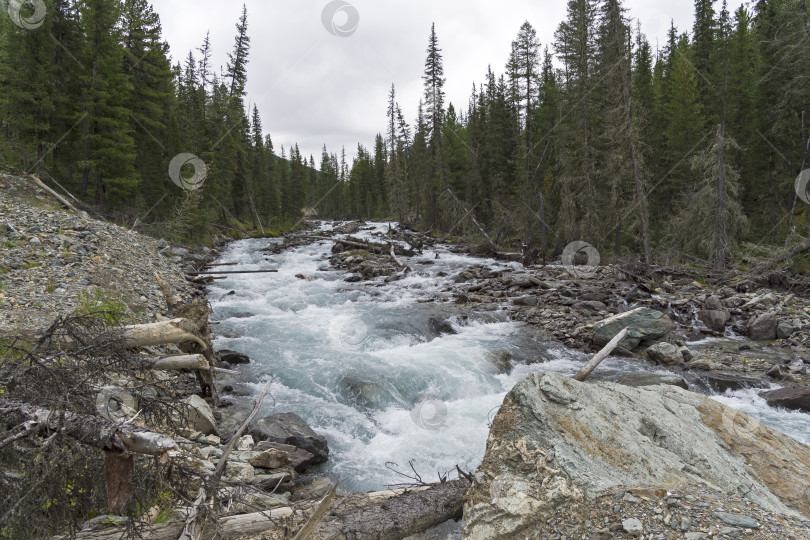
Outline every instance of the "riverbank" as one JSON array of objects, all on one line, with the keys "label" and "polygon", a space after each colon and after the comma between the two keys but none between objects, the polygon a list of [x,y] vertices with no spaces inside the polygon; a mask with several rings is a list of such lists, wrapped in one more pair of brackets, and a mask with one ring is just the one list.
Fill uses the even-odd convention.
[{"label": "riverbank", "polygon": [[[291,341],[347,359],[364,357],[379,346],[408,381],[425,356],[432,372],[424,388],[388,389],[365,377],[379,367],[390,370],[379,355],[366,371],[342,374],[335,389],[357,412],[336,408],[317,422],[316,430],[340,445],[340,423],[350,416],[377,433],[372,446],[387,455],[396,451],[390,436],[401,430],[417,444],[432,445],[437,431],[447,430],[454,442],[484,445],[464,422],[499,406],[505,391],[550,360],[576,367],[594,350],[594,327],[602,320],[644,306],[666,314],[674,321],[675,329],[668,337],[680,355],[680,361],[666,366],[691,382],[706,379],[706,373],[731,374],[734,385],[744,386],[754,380],[771,384],[807,384],[806,375],[791,369],[807,350],[808,303],[779,291],[742,291],[729,287],[641,276],[632,270],[603,267],[588,275],[563,267],[528,267],[455,253],[418,233],[352,223],[289,235],[282,243],[251,239],[250,247],[262,243],[269,250],[238,254],[247,264],[280,266],[289,287],[275,291],[279,319],[300,317],[313,325],[313,339],[290,336]],[[190,282],[185,276],[220,254],[214,249],[195,253],[77,213],[63,211],[24,180],[0,177],[0,268],[2,272],[0,330],[3,336],[40,331],[57,317],[82,309],[118,309],[126,323],[156,322],[172,316],[166,298],[154,275],[161,275],[176,301],[186,303],[200,298],[202,286]],[[235,494],[230,512],[240,513],[265,508],[298,508],[294,522],[300,526],[332,483],[322,465],[300,479],[292,458],[297,449],[268,446],[259,432],[239,439],[226,467],[226,478],[253,486],[248,493]],[[210,413],[219,435],[192,429],[183,432],[184,444],[192,443],[193,460],[204,470],[213,469],[267,373],[257,363],[243,364],[237,355],[225,367],[243,372],[218,381],[221,401]],[[783,532],[803,525],[750,506],[728,494],[708,495],[695,485],[676,492],[668,500],[693,502],[685,516],[692,520],[691,535],[720,533],[724,526],[704,508],[742,512]],[[261,303],[270,297],[247,298],[237,285],[249,283],[245,276],[209,284],[206,293],[215,295],[214,332],[216,345],[250,342],[249,325],[268,315],[239,311],[242,304]],[[408,408],[431,395],[425,392],[440,373],[457,377],[456,385],[469,385],[470,400],[446,397],[450,422],[430,429],[435,413],[416,414]],[[625,534],[620,527],[632,507],[614,503],[621,493],[598,497],[592,508],[603,526],[594,526],[593,536]],[[743,341],[739,335],[749,331],[748,319],[769,314],[792,326],[791,336],[779,340]],[[399,316],[385,329],[358,318],[354,306],[381,300],[396,308],[385,313]],[[644,347],[608,361],[603,369],[658,370],[662,365],[648,362]],[[718,308],[730,313],[724,339],[717,331],[701,331],[700,309]],[[285,386],[284,372],[272,388],[284,408],[313,398]],[[146,348],[154,354],[181,354],[179,347],[169,345]],[[393,253],[376,252],[373,243],[386,245],[391,240],[398,246]],[[459,360],[446,366],[435,364],[433,353]],[[332,247],[348,235],[367,246],[343,244],[339,249]],[[537,345],[572,351],[563,359]],[[184,388],[194,388],[193,375],[178,375]],[[277,350],[287,369],[297,368],[289,355]],[[314,244],[326,247],[327,254],[300,251]],[[567,526],[561,522],[548,525],[564,538]],[[334,305],[341,308],[337,318],[321,319]],[[324,303],[314,310],[303,303],[306,298]],[[642,515],[655,509],[639,504],[639,519],[646,525]],[[396,459],[403,464],[412,456],[404,449]],[[412,335],[425,338],[401,340],[407,326]],[[360,441],[370,434],[348,431]],[[478,464],[470,461],[461,467],[472,471]],[[480,343],[494,354],[481,356]],[[222,252],[226,258],[234,253],[230,245]],[[464,363],[480,356],[483,364]],[[325,329],[326,341],[314,336]],[[688,360],[681,347],[694,352]],[[476,393],[486,387],[485,400]],[[341,474],[355,475],[351,466]],[[362,468],[364,456],[355,455]]]}]

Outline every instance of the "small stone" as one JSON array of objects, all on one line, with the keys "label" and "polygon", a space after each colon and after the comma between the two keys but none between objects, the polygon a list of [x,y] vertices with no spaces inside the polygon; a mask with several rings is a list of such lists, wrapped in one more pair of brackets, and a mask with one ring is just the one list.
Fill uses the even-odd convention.
[{"label": "small stone", "polygon": [[804,375],[807,371],[803,361],[802,360],[798,360],[788,365],[788,371],[793,374]]},{"label": "small stone", "polygon": [[255,442],[251,435],[243,435],[239,440],[237,444],[236,450],[241,451],[249,451],[253,449]]},{"label": "small stone", "polygon": [[664,365],[675,365],[683,363],[683,356],[678,347],[672,344],[664,342],[662,342],[648,348],[646,351],[647,356],[654,362]]},{"label": "small stone", "polygon": [[718,511],[713,513],[714,516],[726,524],[735,527],[739,527],[753,529],[759,529],[760,527],[759,523],[751,517]]},{"label": "small stone", "polygon": [[225,470],[225,475],[227,479],[240,482],[251,482],[255,477],[255,472],[251,464],[228,460]]},{"label": "small stone", "polygon": [[539,304],[539,300],[537,296],[533,295],[522,296],[514,299],[512,304],[519,306],[535,307]]},{"label": "small stone", "polygon": [[252,466],[267,469],[278,469],[286,466],[289,462],[289,452],[271,448],[256,455],[250,460]]},{"label": "small stone", "polygon": [[35,236],[31,238],[30,243],[31,244],[37,245],[41,244],[41,242],[39,238]]},{"label": "small stone", "polygon": [[792,336],[795,331],[794,325],[783,321],[778,323],[776,330],[777,338],[782,339],[788,339]]},{"label": "small stone", "polygon": [[633,536],[639,536],[643,534],[644,530],[642,523],[638,519],[634,518],[630,518],[622,521],[622,529],[627,533]]},{"label": "small stone", "polygon": [[622,499],[624,502],[635,503],[639,500],[630,493],[626,493]]},{"label": "small stone", "polygon": [[686,532],[684,531],[688,531],[691,527],[692,523],[690,519],[689,518],[684,516],[680,518],[680,530]]}]

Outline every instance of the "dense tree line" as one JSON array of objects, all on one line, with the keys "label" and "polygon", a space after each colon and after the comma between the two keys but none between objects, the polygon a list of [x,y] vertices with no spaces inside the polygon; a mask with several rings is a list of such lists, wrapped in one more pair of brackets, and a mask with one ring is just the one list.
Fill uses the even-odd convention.
[{"label": "dense tree line", "polygon": [[[463,107],[446,102],[442,49],[435,24],[430,31],[423,75],[424,91],[413,127],[405,119],[393,84],[388,95],[386,126],[370,149],[359,144],[353,162],[324,148],[319,163],[294,147],[276,149],[263,128],[258,108],[245,109],[250,43],[247,12],[243,10],[225,72],[217,73],[211,64],[212,44],[207,36],[182,64],[170,65],[158,18],[146,0],[45,0],[48,15],[39,29],[25,30],[0,16],[0,160],[46,174],[103,211],[132,221],[136,216],[158,228],[170,223],[184,237],[201,239],[218,228],[282,229],[294,225],[310,207],[327,218],[393,218],[440,232],[486,232],[497,245],[526,245],[551,257],[574,239],[590,242],[602,252],[648,260],[687,255],[725,266],[738,243],[781,244],[807,231],[806,205],[796,199],[793,181],[808,161],[810,96],[810,24],[805,0],[760,0],[731,14],[724,1],[695,0],[695,21],[690,33],[670,27],[665,45],[656,51],[619,0],[568,0],[566,19],[559,25],[551,43],[541,44],[529,21],[519,29],[501,75],[490,67]],[[207,178],[201,190],[183,192],[166,175],[171,158],[183,151],[197,155],[207,164]]]},{"label": "dense tree line", "polygon": [[724,1],[696,0],[693,32],[680,32],[672,24],[663,50],[653,51],[641,28],[630,19],[620,0],[568,0],[566,20],[559,25],[552,42],[543,49],[529,21],[519,29],[502,76],[489,69],[482,84],[475,84],[465,111],[444,105],[442,59],[435,27],[430,31],[424,75],[425,93],[413,134],[403,120],[393,86],[389,94],[386,144],[388,152],[386,183],[392,215],[438,229],[475,229],[481,223],[497,242],[529,245],[544,253],[558,253],[569,241],[586,240],[605,253],[645,258],[687,255],[725,266],[735,245],[747,241],[756,244],[783,242],[793,232],[806,233],[805,204],[795,204],[794,178],[808,165],[808,110],[810,106],[810,25],[804,0],[758,1],[751,12],[743,6],[731,15]]},{"label": "dense tree line", "polygon": [[[237,22],[235,40],[223,73],[211,66],[213,46],[207,35],[182,63],[170,64],[167,44],[162,40],[160,19],[147,0],[44,0],[46,17],[25,28],[13,17],[0,16],[0,161],[55,182],[105,214],[133,225],[136,221],[162,234],[173,233],[178,239],[201,240],[214,233],[230,230],[253,231],[283,230],[299,221],[305,208],[317,206],[330,216],[384,214],[385,194],[381,191],[383,171],[372,166],[372,158],[361,148],[351,173],[344,159],[324,151],[319,174],[313,157],[303,155],[297,147],[275,149],[256,107],[245,108],[250,45],[246,8]],[[198,190],[183,190],[168,177],[172,159],[183,152],[197,156],[206,164],[205,179]],[[23,5],[23,23],[33,15],[29,5]],[[186,179],[195,171],[188,166],[180,171]],[[377,163],[384,165],[385,159],[377,155]]]}]

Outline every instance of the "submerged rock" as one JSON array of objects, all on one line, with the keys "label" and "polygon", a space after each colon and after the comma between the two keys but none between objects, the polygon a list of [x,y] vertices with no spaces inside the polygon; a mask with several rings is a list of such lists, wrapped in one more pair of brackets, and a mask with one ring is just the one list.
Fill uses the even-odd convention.
[{"label": "submerged rock", "polygon": [[784,388],[760,393],[759,396],[765,399],[770,407],[781,407],[789,409],[798,410],[810,413],[810,387],[795,387],[791,388]]},{"label": "submerged rock", "polygon": [[452,335],[457,334],[457,332],[449,321],[443,320],[435,317],[431,317],[428,322],[430,327],[431,331],[437,335]]},{"label": "submerged rock", "polygon": [[221,361],[226,362],[232,365],[246,364],[250,363],[250,359],[247,355],[235,351],[227,350],[220,350],[218,352]]},{"label": "submerged rock", "polygon": [[633,349],[644,341],[652,341],[664,338],[673,330],[675,326],[671,319],[665,314],[650,308],[641,307],[602,320],[594,324],[592,338],[594,345],[601,347],[609,342],[619,332],[625,328],[629,329],[628,335],[622,340],[621,345],[628,349]]},{"label": "submerged rock", "polygon": [[569,505],[593,499],[613,489],[707,483],[732,493],[745,486],[747,498],[765,510],[792,516],[810,516],[810,499],[805,496],[810,477],[810,448],[718,402],[674,386],[634,388],[613,383],[580,383],[556,373],[535,373],[516,385],[505,399],[490,429],[485,457],[475,474],[476,480],[465,498],[462,529],[464,538],[480,540],[526,537],[547,529],[547,524]]},{"label": "submerged rock", "polygon": [[501,350],[492,351],[487,355],[489,360],[500,374],[510,374],[513,368],[513,355],[509,351],[501,349]]}]

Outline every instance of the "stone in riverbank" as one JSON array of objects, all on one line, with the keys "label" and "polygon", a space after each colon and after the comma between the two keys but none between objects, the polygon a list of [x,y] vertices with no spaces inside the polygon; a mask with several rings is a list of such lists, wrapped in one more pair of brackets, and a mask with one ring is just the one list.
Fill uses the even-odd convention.
[{"label": "stone in riverbank", "polygon": [[749,321],[747,329],[750,338],[756,340],[772,340],[777,338],[777,334],[778,318],[772,313],[764,313],[754,317]]},{"label": "stone in riverbank", "polygon": [[288,453],[288,464],[297,472],[304,472],[310,465],[315,465],[316,459],[313,454],[295,446],[291,445],[266,441],[262,441],[255,446],[254,450],[261,452],[274,449]]},{"label": "stone in riverbank", "polygon": [[635,349],[642,341],[652,341],[664,338],[675,326],[671,319],[665,314],[650,308],[642,307],[601,320],[594,324],[592,337],[594,345],[601,347],[606,344],[620,331],[625,328],[629,329],[628,335],[622,340],[621,345],[628,349]]},{"label": "stone in riverbank", "polygon": [[267,441],[291,445],[311,453],[314,457],[313,464],[327,462],[329,452],[326,439],[312,430],[303,419],[293,413],[281,413],[259,419],[251,424],[250,433],[256,440]]},{"label": "stone in riverbank", "polygon": [[646,351],[647,356],[656,363],[668,366],[681,364],[684,362],[682,354],[679,347],[669,343],[662,342],[648,348]]},{"label": "stone in riverbank", "polygon": [[795,516],[810,516],[810,499],[805,498],[804,488],[810,481],[810,448],[783,434],[750,420],[747,416],[706,397],[671,386],[633,388],[611,383],[580,383],[555,373],[536,373],[517,384],[507,396],[491,427],[485,458],[476,472],[476,481],[468,493],[464,508],[463,531],[465,539],[507,539],[547,530],[548,522],[568,508],[622,486],[646,486],[671,487],[684,483],[694,484],[707,483],[732,492],[745,485],[747,498],[764,510]]}]

